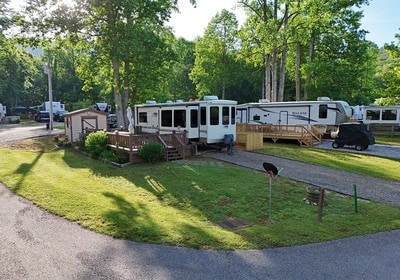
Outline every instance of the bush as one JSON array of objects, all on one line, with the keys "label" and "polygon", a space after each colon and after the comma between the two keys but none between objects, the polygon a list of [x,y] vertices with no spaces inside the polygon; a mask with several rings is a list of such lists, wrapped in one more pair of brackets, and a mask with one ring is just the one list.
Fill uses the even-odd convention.
[{"label": "bush", "polygon": [[154,142],[150,142],[148,143],[143,145],[139,153],[139,155],[149,162],[153,162],[163,157],[164,152],[163,147],[160,143]]},{"label": "bush", "polygon": [[106,149],[107,151],[108,138],[106,132],[102,131],[97,131],[99,132],[90,133],[86,138],[85,143],[85,147],[90,154],[93,158],[98,158]]}]

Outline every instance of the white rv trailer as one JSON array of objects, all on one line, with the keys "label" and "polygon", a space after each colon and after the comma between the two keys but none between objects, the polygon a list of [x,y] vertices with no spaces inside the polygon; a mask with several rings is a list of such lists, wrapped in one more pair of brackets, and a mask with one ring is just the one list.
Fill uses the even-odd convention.
[{"label": "white rv trailer", "polygon": [[98,102],[93,105],[93,109],[100,111],[105,112],[111,113],[111,105],[107,104],[109,103],[103,102]]},{"label": "white rv trailer", "polygon": [[238,123],[261,124],[288,125],[319,125],[336,126],[349,120],[352,114],[352,110],[348,103],[344,101],[334,101],[327,98],[320,98],[316,101],[304,101],[282,102],[274,102],[266,103],[262,102],[241,104],[237,106],[237,117],[236,119]]},{"label": "white rv trailer", "polygon": [[197,142],[207,144],[214,144],[224,142],[224,136],[231,133],[236,140],[236,132],[235,115],[237,102],[230,100],[220,100],[215,96],[205,96],[204,100],[183,102],[179,100],[175,102],[157,103],[154,101],[147,101],[146,104],[134,105],[134,119],[135,127],[140,127],[143,132],[164,134],[182,131],[185,131],[190,142]]},{"label": "white rv trailer", "polygon": [[369,125],[369,124],[380,125],[395,125],[400,126],[400,105],[388,106],[369,105],[371,106],[365,106],[362,120],[364,124]]},{"label": "white rv trailer", "polygon": [[6,112],[6,106],[3,106],[0,102],[0,122],[3,122],[5,120]]}]

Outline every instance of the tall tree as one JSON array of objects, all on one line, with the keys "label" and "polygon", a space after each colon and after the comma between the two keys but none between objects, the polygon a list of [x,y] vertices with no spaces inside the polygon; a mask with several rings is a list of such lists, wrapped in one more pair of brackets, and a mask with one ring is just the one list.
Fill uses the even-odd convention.
[{"label": "tall tree", "polygon": [[190,76],[196,85],[197,90],[200,96],[212,93],[218,93],[224,100],[226,97],[226,87],[235,82],[235,59],[238,48],[237,33],[238,27],[238,23],[234,14],[225,10],[223,10],[212,19],[207,28],[204,37],[200,38],[196,43],[195,54],[196,55],[195,64]]},{"label": "tall tree", "polygon": [[[106,0],[102,1],[80,0],[71,6],[61,5],[54,9],[51,18],[41,10],[33,15],[31,11],[35,11],[36,6],[41,7],[51,2],[47,0],[29,0],[27,10],[34,19],[29,20],[39,33],[61,34],[65,32],[73,33],[77,37],[90,41],[97,52],[105,59],[109,61],[110,69],[110,83],[114,97],[118,122],[118,126],[127,126],[127,120],[125,112],[130,97],[135,97],[135,74],[132,70],[137,68],[136,62],[146,60],[142,57],[138,57],[146,52],[152,56],[155,50],[160,50],[162,43],[158,36],[162,33],[164,22],[169,19],[171,12],[177,8],[177,0],[158,0],[152,1],[130,0]],[[52,32],[48,32],[49,27],[53,27]],[[189,1],[194,4],[194,0]]]},{"label": "tall tree", "polygon": [[400,35],[396,35],[398,42],[389,44],[384,47],[380,52],[379,58],[377,64],[376,81],[379,86],[377,90],[378,103],[382,105],[387,105],[400,104]]}]

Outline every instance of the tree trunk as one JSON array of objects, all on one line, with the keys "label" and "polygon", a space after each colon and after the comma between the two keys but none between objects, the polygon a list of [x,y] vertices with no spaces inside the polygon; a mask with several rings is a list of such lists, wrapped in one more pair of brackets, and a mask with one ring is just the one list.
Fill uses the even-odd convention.
[{"label": "tree trunk", "polygon": [[266,55],[265,58],[265,99],[271,101],[271,67],[270,63],[271,57],[270,55]]},{"label": "tree trunk", "polygon": [[124,65],[124,71],[123,90],[122,102],[123,108],[122,106],[123,110],[124,114],[123,113],[124,119],[123,117],[124,123],[124,127],[128,127],[129,123],[129,121],[126,112],[127,107],[128,109],[129,103],[129,84],[130,68],[130,64],[129,60],[125,60]]},{"label": "tree trunk", "polygon": [[112,59],[113,77],[113,84],[114,98],[116,107],[117,123],[117,127],[119,128],[124,126],[124,115],[123,110],[122,97],[120,93],[119,83],[120,75],[119,77],[120,66],[120,62],[115,58]]},{"label": "tree trunk", "polygon": [[295,87],[296,95],[295,99],[296,101],[300,101],[301,99],[301,74],[300,70],[301,56],[301,46],[300,42],[297,42],[296,45],[296,62],[295,77],[296,83]]},{"label": "tree trunk", "polygon": [[[310,66],[313,61],[313,57],[315,44],[315,38],[314,34],[312,34],[310,39],[309,54],[308,59],[308,63]],[[311,85],[312,77],[311,73],[308,72],[307,74],[305,91],[304,92],[304,100],[308,100],[309,96],[308,87]]]},{"label": "tree trunk", "polygon": [[282,53],[281,63],[280,68],[280,73],[279,84],[278,97],[277,101],[281,103],[284,99],[285,78],[286,74],[286,70],[287,52],[287,42],[285,42],[284,47]]},{"label": "tree trunk", "polygon": [[278,60],[277,49],[275,48],[273,52],[272,59],[272,87],[271,98],[271,102],[276,102],[277,100],[277,96],[278,74]]}]

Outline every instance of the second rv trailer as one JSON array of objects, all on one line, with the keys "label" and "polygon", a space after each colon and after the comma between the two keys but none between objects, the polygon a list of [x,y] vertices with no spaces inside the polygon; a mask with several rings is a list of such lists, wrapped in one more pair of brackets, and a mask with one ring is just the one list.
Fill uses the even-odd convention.
[{"label": "second rv trailer", "polygon": [[210,144],[223,143],[225,135],[232,134],[235,141],[236,135],[236,126],[235,119],[237,102],[230,100],[220,100],[215,96],[205,96],[204,100],[183,102],[183,101],[160,103],[149,101],[144,104],[134,105],[134,117],[135,126],[141,128],[142,132],[163,134],[177,132],[186,132],[189,141]]},{"label": "second rv trailer", "polygon": [[262,124],[287,125],[319,125],[336,126],[342,123],[349,121],[352,111],[348,103],[344,101],[334,101],[327,98],[323,98],[317,101],[277,102],[265,103],[261,102],[257,103],[250,103],[242,104],[237,106],[237,123]]}]

